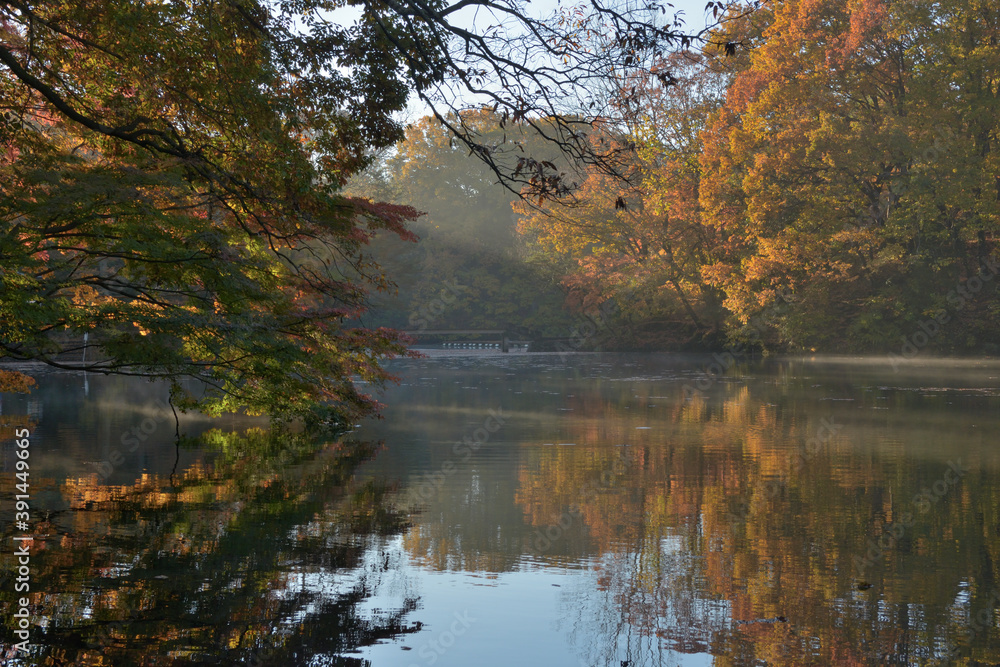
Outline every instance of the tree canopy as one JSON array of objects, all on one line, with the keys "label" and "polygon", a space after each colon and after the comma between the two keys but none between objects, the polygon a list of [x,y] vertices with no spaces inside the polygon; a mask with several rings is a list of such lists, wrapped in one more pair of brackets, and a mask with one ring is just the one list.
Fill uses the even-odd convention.
[{"label": "tree canopy", "polygon": [[997,111],[1000,91],[1000,52],[997,47],[1000,6],[995,0],[979,0],[942,3],[869,0],[848,3],[801,0],[775,3],[754,17],[760,41],[727,92],[725,105],[714,115],[706,131],[701,199],[708,220],[727,239],[717,262],[706,267],[706,277],[726,293],[726,305],[740,323],[772,310],[780,293],[795,293],[795,304],[774,319],[773,344],[822,349],[901,349],[901,339],[920,330],[920,323],[939,315],[964,321],[965,335],[934,341],[952,350],[977,349],[992,341],[997,292],[960,305],[948,295],[976,277],[995,248],[1000,212],[1000,169],[995,148],[1000,127]]},{"label": "tree canopy", "polygon": [[[80,349],[85,333],[93,347],[86,370],[170,378],[178,404],[214,411],[240,408],[277,414],[300,413],[321,403],[347,413],[367,411],[372,400],[357,390],[351,375],[376,383],[385,380],[377,359],[403,350],[393,333],[342,327],[340,322],[363,307],[366,287],[385,287],[385,279],[362,251],[369,237],[382,228],[407,237],[403,224],[415,211],[337,195],[338,183],[363,163],[365,146],[391,144],[400,132],[384,111],[404,104],[406,89],[390,79],[371,84],[384,65],[370,60],[355,67],[352,88],[371,88],[365,101],[343,94],[347,81],[312,68],[308,46],[274,38],[262,8],[236,3],[49,3],[36,6],[13,2],[3,13],[2,88],[4,160],[0,201],[3,300],[0,342],[6,356],[64,366],[66,353]],[[197,396],[185,391],[184,378],[196,379],[208,390]]]}]

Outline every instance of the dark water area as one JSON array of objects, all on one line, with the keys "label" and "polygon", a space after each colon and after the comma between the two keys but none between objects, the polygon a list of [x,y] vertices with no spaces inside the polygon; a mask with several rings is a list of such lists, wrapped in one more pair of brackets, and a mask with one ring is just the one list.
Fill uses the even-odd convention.
[{"label": "dark water area", "polygon": [[[384,394],[384,419],[366,421],[338,438],[270,432],[262,419],[181,416],[179,446],[164,386],[128,379],[45,372],[32,395],[3,394],[0,409],[0,524],[4,528],[1,655],[9,665],[365,665],[382,666],[906,665],[1000,665],[1000,409],[1000,362],[923,360],[894,366],[887,358],[773,359],[729,365],[708,357],[576,354],[429,353],[429,358],[394,362],[401,383]],[[24,531],[16,523],[18,429],[30,429],[30,526]],[[16,593],[18,537],[31,535],[29,593]],[[15,651],[19,598],[30,598],[29,653]]]}]

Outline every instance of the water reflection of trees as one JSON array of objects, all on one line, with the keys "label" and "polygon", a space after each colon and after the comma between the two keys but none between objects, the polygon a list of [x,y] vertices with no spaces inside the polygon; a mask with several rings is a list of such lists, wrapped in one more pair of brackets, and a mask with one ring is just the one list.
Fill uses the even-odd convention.
[{"label": "water reflection of trees", "polygon": [[[251,430],[239,435],[211,431],[195,443],[212,451],[211,463],[198,463],[172,476],[144,476],[128,486],[101,485],[96,476],[67,480],[57,486],[63,504],[37,529],[32,561],[32,611],[46,626],[31,629],[35,651],[28,664],[176,665],[181,664],[367,664],[343,655],[383,638],[409,632],[404,618],[417,602],[411,591],[392,578],[400,576],[394,562],[402,555],[398,537],[406,522],[381,501],[391,490],[374,482],[353,482],[354,469],[371,458],[376,448],[370,445],[319,444],[302,435]],[[396,592],[372,610],[363,610],[389,583]],[[6,585],[0,597],[9,608],[13,594]],[[13,636],[9,625],[4,629],[5,643]]]},{"label": "water reflection of trees", "polygon": [[[1000,661],[994,592],[998,586],[1000,486],[995,479],[996,461],[955,433],[931,456],[915,456],[904,447],[871,447],[862,440],[871,431],[839,414],[843,428],[796,464],[796,455],[819,430],[832,408],[797,410],[760,400],[745,388],[728,390],[722,401],[674,401],[669,420],[673,427],[664,440],[614,446],[615,439],[581,430],[573,447],[532,448],[521,465],[517,499],[531,528],[560,536],[540,556],[553,564],[586,556],[593,566],[587,585],[567,595],[564,606],[565,622],[587,664],[660,664],[671,653],[711,653],[723,665],[995,664]],[[950,457],[962,457],[970,472],[924,513],[913,498],[942,478]],[[915,524],[860,571],[856,562],[910,510]],[[897,433],[903,443],[920,441],[918,432]],[[983,609],[990,622],[970,624]],[[622,423],[610,408],[607,422]]]}]

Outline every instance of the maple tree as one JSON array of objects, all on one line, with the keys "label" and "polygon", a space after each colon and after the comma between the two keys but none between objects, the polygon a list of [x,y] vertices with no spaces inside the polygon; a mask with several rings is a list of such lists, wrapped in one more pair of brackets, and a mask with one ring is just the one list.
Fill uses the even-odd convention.
[{"label": "maple tree", "polygon": [[[382,76],[376,49],[353,69],[357,87],[377,76],[380,83],[361,100],[346,99],[335,78],[311,71],[312,45],[276,40],[263,9],[241,4],[7,3],[0,11],[4,38],[0,49],[3,159],[0,198],[2,281],[0,346],[7,357],[87,370],[170,379],[176,404],[215,412],[243,408],[254,413],[310,415],[323,420],[366,413],[374,401],[355,386],[354,377],[377,384],[387,379],[377,360],[405,350],[396,333],[343,326],[344,321],[364,308],[365,289],[385,287],[385,279],[364,253],[364,245],[379,229],[410,237],[403,225],[415,211],[339,195],[337,189],[348,173],[364,164],[364,145],[389,145],[400,133],[384,112],[405,102],[406,87]],[[92,348],[84,364],[68,364],[65,353]],[[197,394],[185,380],[198,380]]]}]

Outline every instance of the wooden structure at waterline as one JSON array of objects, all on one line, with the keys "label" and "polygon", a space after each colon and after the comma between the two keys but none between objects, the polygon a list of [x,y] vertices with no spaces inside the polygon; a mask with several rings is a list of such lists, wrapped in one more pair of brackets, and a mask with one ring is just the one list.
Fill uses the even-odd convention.
[{"label": "wooden structure at waterline", "polygon": [[419,342],[439,344],[448,349],[497,349],[506,354],[514,346],[528,348],[532,345],[530,340],[515,340],[509,331],[500,329],[456,329],[454,330],[428,330],[402,331],[408,336]]}]

